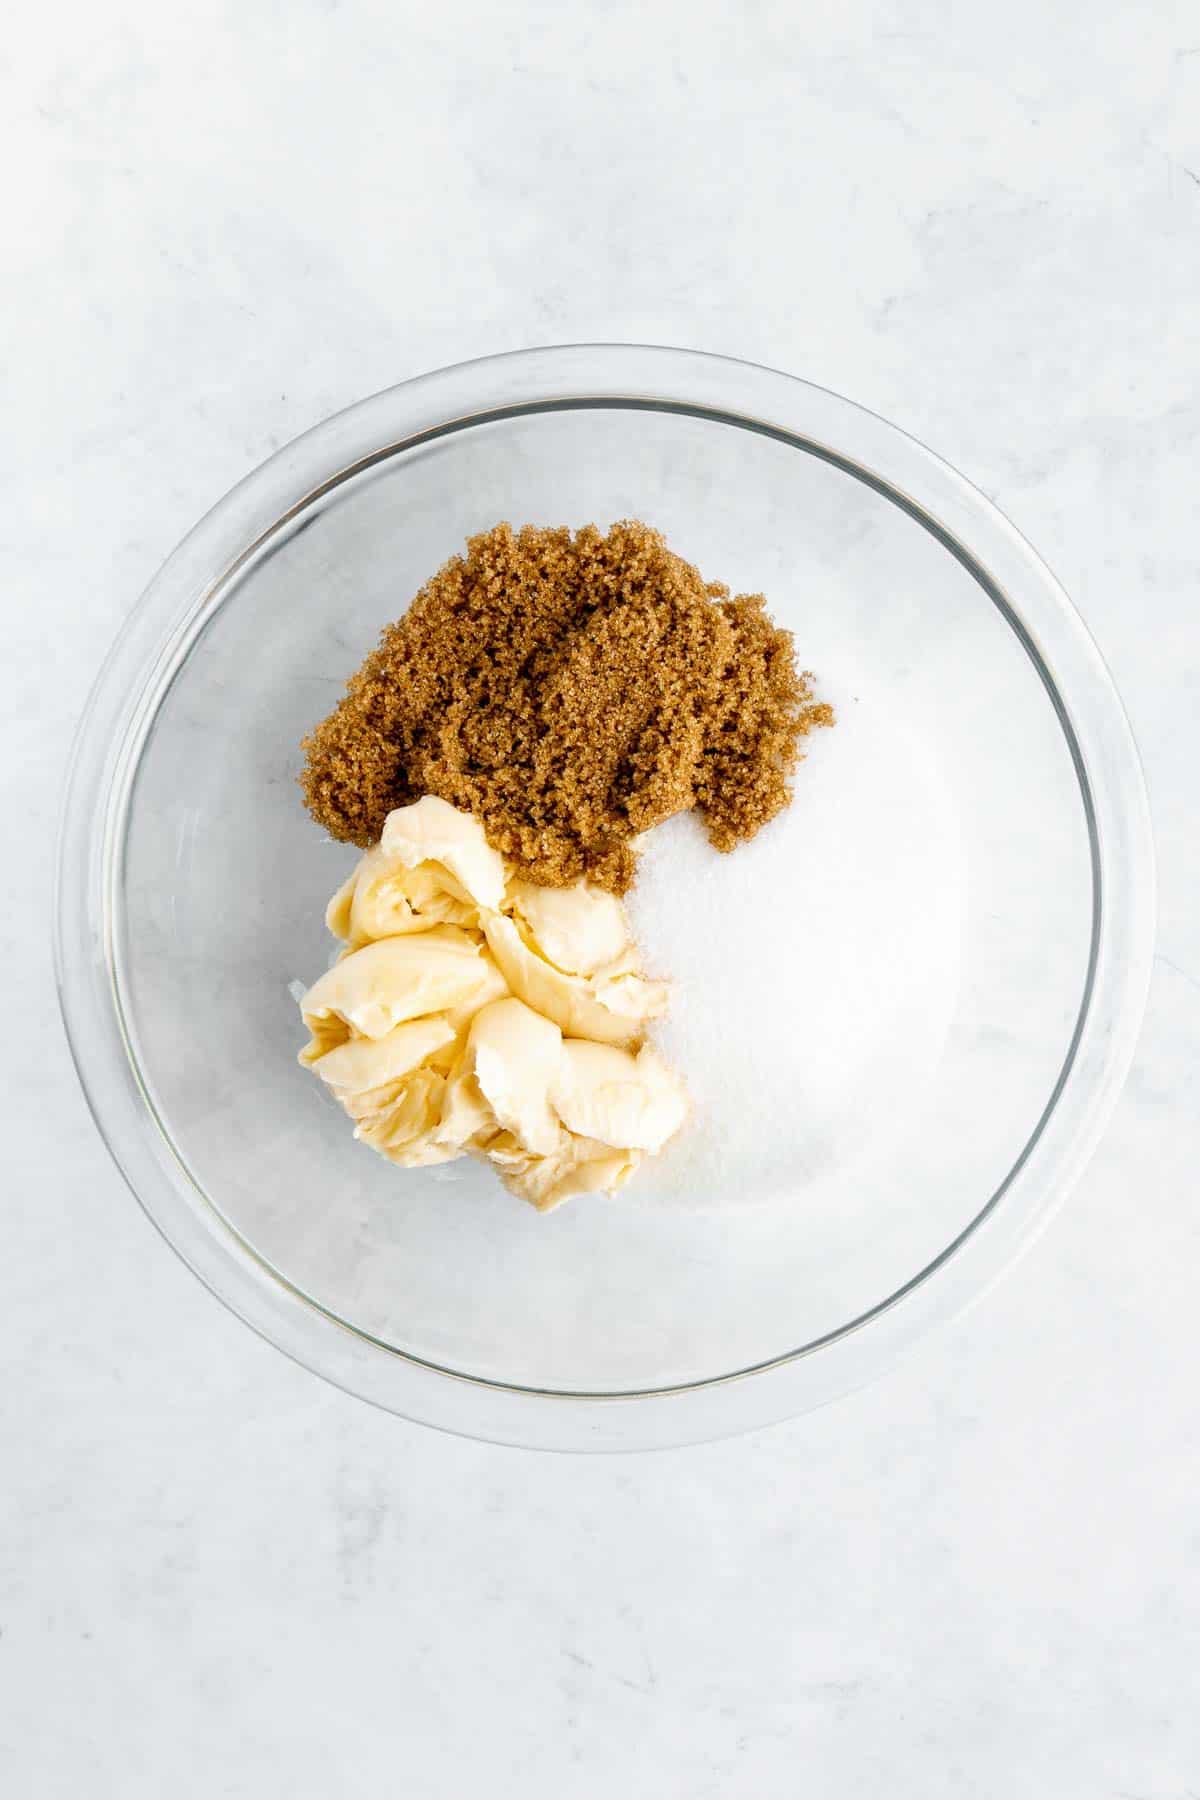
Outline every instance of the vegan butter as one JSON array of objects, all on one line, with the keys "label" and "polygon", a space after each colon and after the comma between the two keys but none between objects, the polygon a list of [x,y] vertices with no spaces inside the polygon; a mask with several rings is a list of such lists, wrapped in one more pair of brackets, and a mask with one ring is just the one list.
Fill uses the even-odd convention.
[{"label": "vegan butter", "polygon": [[622,904],[611,893],[586,883],[546,889],[515,878],[474,817],[431,795],[388,814],[379,845],[367,851],[327,907],[326,922],[344,947],[336,962],[304,995],[299,1005],[311,1038],[300,1054],[354,1122],[356,1136],[401,1167],[422,1167],[470,1154],[491,1164],[510,1188],[542,1211],[584,1191],[617,1192],[645,1157],[658,1153],[679,1129],[689,1108],[683,1082],[646,1040],[647,1028],[668,1009],[669,987],[643,975]]}]

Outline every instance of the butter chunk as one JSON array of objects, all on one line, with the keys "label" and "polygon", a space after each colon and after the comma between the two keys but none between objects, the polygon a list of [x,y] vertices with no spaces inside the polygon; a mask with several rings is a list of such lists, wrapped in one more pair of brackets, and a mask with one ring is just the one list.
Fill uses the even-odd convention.
[{"label": "butter chunk", "polygon": [[[490,1136],[507,1131],[534,1156],[551,1154],[558,1148],[561,1130],[549,1101],[550,1090],[559,1077],[563,1039],[557,1026],[511,996],[484,1007],[472,1020],[463,1057],[451,1079],[441,1134],[444,1140],[456,1113],[475,1122],[472,1139],[485,1145]],[[458,1088],[466,1088],[467,1106],[459,1098]]]},{"label": "butter chunk", "polygon": [[352,875],[330,902],[325,919],[332,934],[354,946],[385,937],[425,931],[440,923],[471,927],[478,922],[478,907],[451,892],[435,867],[427,865],[411,868],[389,856],[378,846],[364,854]]},{"label": "butter chunk", "polygon": [[524,929],[524,936],[543,958],[568,974],[590,976],[609,969],[631,954],[632,945],[625,909],[614,895],[585,881],[566,888],[549,888],[514,879],[508,890],[513,916]]},{"label": "butter chunk", "polygon": [[644,1041],[647,1026],[668,1007],[668,986],[644,977],[623,906],[614,896],[585,882],[550,890],[514,878],[473,817],[429,796],[388,816],[380,844],[365,853],[328,905],[326,922],[345,947],[332,967],[303,996],[300,1007],[311,1036],[299,1059],[316,1071],[355,1125],[355,1136],[397,1165],[422,1168],[468,1154],[487,1161],[509,1188],[543,1212],[580,1193],[618,1191],[646,1156],[657,1152],[678,1129],[688,1109],[683,1083]]},{"label": "butter chunk", "polygon": [[455,1043],[455,1032],[443,1014],[400,1024],[380,1039],[352,1038],[324,1054],[312,1066],[351,1117],[360,1122],[378,1115],[396,1099],[407,1078],[441,1050]]},{"label": "butter chunk", "polygon": [[434,864],[438,879],[453,897],[485,909],[498,910],[504,898],[506,869],[502,856],[488,845],[482,826],[470,814],[462,812],[437,797],[427,795],[413,805],[391,811],[384,825],[380,845],[384,857],[409,869]]},{"label": "butter chunk", "polygon": [[354,1033],[367,1038],[380,1039],[402,1022],[464,1005],[491,980],[477,940],[457,927],[439,926],[415,936],[385,938],[351,952],[340,960],[304,994],[300,1009],[315,1041],[301,1053],[301,1061],[311,1062]]},{"label": "butter chunk", "polygon": [[636,1045],[644,1035],[647,1023],[665,1012],[669,1001],[668,985],[628,973],[614,979],[568,974],[525,943],[513,919],[495,913],[485,918],[483,928],[490,950],[514,994],[560,1027],[564,1034],[622,1046]]},{"label": "butter chunk", "polygon": [[682,1125],[688,1110],[687,1092],[681,1080],[656,1051],[647,1045],[635,1056],[614,1046],[572,1039],[563,1043],[559,1073],[550,1097],[558,1117],[572,1133],[614,1147],[657,1154]]}]

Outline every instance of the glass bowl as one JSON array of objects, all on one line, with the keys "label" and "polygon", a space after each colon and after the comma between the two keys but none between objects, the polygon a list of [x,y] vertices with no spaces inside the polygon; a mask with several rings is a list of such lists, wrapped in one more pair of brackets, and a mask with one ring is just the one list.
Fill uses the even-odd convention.
[{"label": "glass bowl", "polygon": [[[1144,1001],[1152,949],[1153,861],[1147,806],[1131,732],[1100,656],[1053,576],[994,507],[946,464],[896,428],[828,392],[756,366],[675,350],[601,345],[526,351],[432,373],[351,407],[281,450],[222,500],[173,554],[133,614],[100,675],[78,735],[65,809],[56,914],[59,988],[71,1045],[96,1120],[129,1185],[159,1230],[218,1297],[283,1351],[351,1392],[410,1418],[489,1439],[561,1449],[636,1449],[717,1436],[795,1414],[865,1380],[926,1326],[976,1296],[1029,1240],[1081,1171],[1125,1077]],[[351,1140],[346,1123],[295,1057],[303,1037],[290,987],[327,966],[323,905],[355,856],[314,827],[296,789],[301,735],[326,713],[380,630],[466,537],[499,521],[576,525],[634,516],[653,524],[709,579],[764,594],[839,720],[811,740],[790,810],[743,850],[718,858],[689,818],[654,833],[632,905],[649,966],[677,983],[666,1045],[692,1085],[696,1117],[675,1149],[613,1201],[593,1197],[540,1217],[479,1170],[399,1172]]]}]

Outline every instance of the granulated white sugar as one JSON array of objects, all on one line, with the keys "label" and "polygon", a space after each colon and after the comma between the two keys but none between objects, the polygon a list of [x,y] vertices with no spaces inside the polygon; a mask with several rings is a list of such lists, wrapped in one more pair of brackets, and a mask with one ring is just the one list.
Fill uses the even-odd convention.
[{"label": "granulated white sugar", "polygon": [[[923,1094],[933,1085],[956,1003],[965,889],[963,850],[954,809],[928,737],[880,692],[860,687],[857,695],[833,693],[838,725],[809,739],[791,806],[752,841],[724,856],[714,851],[694,815],[681,815],[645,836],[636,886],[626,899],[645,970],[673,981],[671,1008],[652,1036],[689,1086],[693,1111],[673,1145],[644,1163],[611,1206],[734,1211],[781,1199],[815,1207],[836,1204],[839,1184],[854,1180],[919,1127]],[[461,1180],[465,1164],[423,1172],[437,1182]]]},{"label": "granulated white sugar", "polygon": [[806,1188],[834,1183],[887,1151],[919,1122],[921,1099],[937,1070],[955,1005],[965,887],[962,845],[951,801],[928,741],[879,693],[857,695],[833,693],[838,725],[810,740],[791,806],[750,843],[725,856],[715,854],[692,817],[677,817],[648,836],[629,907],[646,969],[675,983],[670,1013],[654,1037],[689,1083],[694,1112],[675,1143],[639,1171],[620,1204],[733,1209],[790,1194],[804,1205]]}]

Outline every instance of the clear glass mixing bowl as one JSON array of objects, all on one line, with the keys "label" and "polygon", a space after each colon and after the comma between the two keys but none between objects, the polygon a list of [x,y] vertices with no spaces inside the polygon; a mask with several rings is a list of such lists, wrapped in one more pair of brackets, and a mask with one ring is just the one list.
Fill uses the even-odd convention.
[{"label": "clear glass mixing bowl", "polygon": [[[169,1242],[239,1316],[310,1369],[399,1414],[477,1436],[555,1448],[634,1448],[712,1437],[791,1415],[867,1378],[923,1327],[974,1297],[1029,1239],[1084,1166],[1126,1073],[1144,1000],[1152,948],[1153,856],[1144,791],[1129,727],[1097,651],[1052,575],[997,510],[947,465],[897,429],[834,395],[759,367],[673,350],[612,346],[534,350],[441,371],[354,405],[279,452],[217,505],[165,564],[109,656],[80,729],[65,810],[57,908],[59,982],[69,1037],[98,1126],[137,1197]],[[326,966],[322,906],[353,858],[313,826],[295,788],[301,734],[326,712],[378,632],[468,534],[497,522],[601,523],[642,517],[710,577],[766,596],[840,714],[801,770],[791,811],[745,850],[717,859],[684,820],[658,833],[635,904],[651,965],[676,977],[681,1011],[672,1047],[697,1093],[696,1120],[666,1171],[541,1218],[474,1169],[457,1182],[393,1169],[359,1146],[295,1057],[302,1035],[288,985]]]}]

